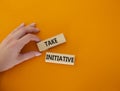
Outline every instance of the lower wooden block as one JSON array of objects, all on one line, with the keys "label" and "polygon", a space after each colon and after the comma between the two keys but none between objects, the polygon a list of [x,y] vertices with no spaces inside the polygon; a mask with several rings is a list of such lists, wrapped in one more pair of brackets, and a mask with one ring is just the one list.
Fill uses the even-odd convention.
[{"label": "lower wooden block", "polygon": [[45,61],[46,62],[52,63],[63,64],[70,65],[74,65],[75,59],[75,55],[62,54],[56,53],[47,52],[46,54]]}]

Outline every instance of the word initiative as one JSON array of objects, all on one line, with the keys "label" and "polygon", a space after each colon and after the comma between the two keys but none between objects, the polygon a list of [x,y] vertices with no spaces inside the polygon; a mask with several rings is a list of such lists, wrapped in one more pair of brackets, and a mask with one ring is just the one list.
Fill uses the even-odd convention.
[{"label": "word initiative", "polygon": [[54,63],[61,64],[74,65],[75,56],[73,55],[64,54],[54,53],[47,52],[46,55],[46,59],[45,57],[46,61],[45,59],[46,62]]}]

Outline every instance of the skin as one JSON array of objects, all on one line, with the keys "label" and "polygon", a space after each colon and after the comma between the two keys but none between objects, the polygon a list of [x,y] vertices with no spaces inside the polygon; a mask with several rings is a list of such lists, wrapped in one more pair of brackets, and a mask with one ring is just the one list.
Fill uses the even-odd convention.
[{"label": "skin", "polygon": [[23,22],[21,25],[20,25],[15,29],[0,43],[0,72],[2,72],[10,69],[11,68],[12,68],[17,65],[25,61],[34,57],[42,55],[41,54],[41,53],[37,51],[31,51],[27,53],[21,54],[20,52],[25,45],[31,41],[39,42],[41,40],[35,35],[31,33],[36,33],[40,31],[38,30],[40,29],[36,28],[36,24],[34,23],[31,24],[26,26],[25,25]]}]

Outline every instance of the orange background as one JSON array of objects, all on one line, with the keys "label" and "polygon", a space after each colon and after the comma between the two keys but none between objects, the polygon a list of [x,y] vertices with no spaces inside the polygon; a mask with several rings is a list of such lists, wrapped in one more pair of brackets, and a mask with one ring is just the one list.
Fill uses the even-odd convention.
[{"label": "orange background", "polygon": [[[0,91],[120,91],[120,1],[118,0],[0,0],[0,42],[16,27],[21,23],[24,22],[29,25],[32,22],[36,22],[38,27],[41,29],[41,32],[37,34],[42,40],[51,37],[60,33],[64,33],[67,39],[67,43],[64,44],[51,49],[46,51],[53,52],[69,54],[74,54],[76,57],[76,61],[74,66],[61,65],[57,64],[45,63],[45,52],[43,52],[42,56],[34,58],[17,66],[10,70],[0,74]],[[30,44],[24,48],[23,51],[36,50],[36,44]]]}]

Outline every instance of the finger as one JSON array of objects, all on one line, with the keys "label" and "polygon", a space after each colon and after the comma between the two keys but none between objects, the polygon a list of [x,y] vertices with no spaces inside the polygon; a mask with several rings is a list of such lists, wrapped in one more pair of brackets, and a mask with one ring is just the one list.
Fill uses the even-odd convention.
[{"label": "finger", "polygon": [[36,23],[31,23],[30,26],[35,27],[36,27]]},{"label": "finger", "polygon": [[[22,30],[25,27],[25,23],[22,23],[16,29],[14,29],[14,31],[11,32],[4,40],[4,41],[1,42],[8,43],[11,40],[18,38],[19,36],[17,36],[18,35],[18,33],[15,33],[19,31],[24,31]],[[36,27],[36,23],[31,23],[30,25],[28,25],[28,27]],[[31,29],[32,30],[33,28]],[[27,26],[26,26],[27,27]],[[29,29],[28,30],[29,30]],[[29,32],[29,31],[28,31]],[[16,36],[17,36],[17,37]],[[16,38],[15,37],[16,37]]]},{"label": "finger", "polygon": [[18,56],[18,62],[17,60],[16,64],[19,64],[25,61],[34,57],[42,55],[41,54],[41,53],[36,51],[32,51],[27,53],[21,54]]},{"label": "finger", "polygon": [[4,41],[5,42],[9,41],[9,38],[10,40],[12,36],[13,38],[13,34],[17,31],[25,26],[25,24],[23,23],[21,24],[8,35]]},{"label": "finger", "polygon": [[27,26],[18,30],[19,31],[15,32],[13,36],[14,36],[14,38],[18,39],[25,35],[25,34],[30,33],[35,33],[39,32],[39,29],[31,26],[30,24],[29,26]]},{"label": "finger", "polygon": [[[25,26],[25,23],[21,23],[16,29],[13,29],[15,30],[10,33],[13,33],[17,31]],[[32,23],[28,26],[35,27],[36,27],[36,23]]]},{"label": "finger", "polygon": [[25,23],[21,23],[16,29],[15,28],[13,32],[10,33],[13,33],[17,31],[25,26]]},{"label": "finger", "polygon": [[18,46],[20,49],[21,50],[25,45],[31,41],[36,41],[37,42],[41,40],[36,36],[32,34],[26,34],[26,35],[18,40]]},{"label": "finger", "polygon": [[25,26],[25,23],[21,23],[18,27],[11,32],[7,37],[8,38],[12,37],[13,33],[14,33]]}]

